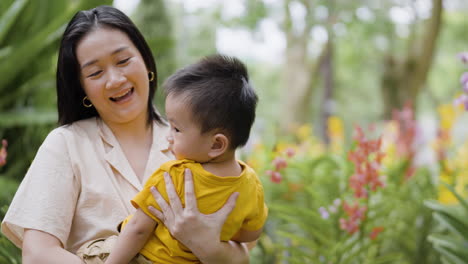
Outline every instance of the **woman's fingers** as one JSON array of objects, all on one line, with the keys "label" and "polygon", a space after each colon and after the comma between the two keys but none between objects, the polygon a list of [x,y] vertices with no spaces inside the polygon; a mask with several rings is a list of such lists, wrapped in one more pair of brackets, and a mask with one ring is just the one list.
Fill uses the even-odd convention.
[{"label": "woman's fingers", "polygon": [[165,218],[163,213],[152,206],[148,206],[148,209],[151,213],[152,214],[162,222],[165,223]]},{"label": "woman's fingers", "polygon": [[164,178],[166,187],[166,190],[168,195],[170,206],[173,212],[177,215],[182,212],[183,208],[179,197],[178,196],[173,184],[172,179],[169,174],[170,173],[165,172],[164,174]]},{"label": "woman's fingers", "polygon": [[171,208],[165,200],[161,195],[157,189],[154,186],[150,188],[150,190],[153,196],[160,207],[162,211],[162,214],[159,210],[153,209],[160,213],[159,214],[155,214],[162,222],[166,224],[167,220],[171,221],[173,218],[174,213],[173,213]]},{"label": "woman's fingers", "polygon": [[194,212],[198,212],[198,210],[196,198],[194,192],[192,173],[190,169],[185,169],[185,174],[184,172],[185,178],[185,198],[186,210],[188,210]]}]

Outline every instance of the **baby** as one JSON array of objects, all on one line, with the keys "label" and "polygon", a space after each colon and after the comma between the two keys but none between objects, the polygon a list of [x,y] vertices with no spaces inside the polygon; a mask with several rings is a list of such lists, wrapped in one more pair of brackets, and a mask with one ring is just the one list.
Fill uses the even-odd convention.
[{"label": "baby", "polygon": [[188,169],[192,170],[195,192],[200,212],[206,214],[214,213],[221,208],[233,192],[240,192],[235,207],[223,226],[220,239],[224,241],[250,242],[258,239],[266,220],[268,211],[264,201],[263,188],[255,172],[249,166],[235,158],[236,149],[246,144],[255,118],[255,110],[258,98],[249,81],[248,73],[244,64],[235,58],[219,55],[214,55],[205,58],[196,63],[181,69],[167,79],[163,86],[166,94],[166,114],[170,127],[170,133],[167,139],[172,152],[177,159],[163,164],[147,181],[143,190],[135,196],[131,202],[138,211],[127,221],[105,264],[128,263],[135,258],[157,263],[200,263],[196,256],[186,247],[171,236],[167,228],[147,210],[150,205],[160,210],[150,191],[151,186],[155,186],[165,199],[168,201],[163,174],[169,171],[180,199],[184,204],[184,170]]}]

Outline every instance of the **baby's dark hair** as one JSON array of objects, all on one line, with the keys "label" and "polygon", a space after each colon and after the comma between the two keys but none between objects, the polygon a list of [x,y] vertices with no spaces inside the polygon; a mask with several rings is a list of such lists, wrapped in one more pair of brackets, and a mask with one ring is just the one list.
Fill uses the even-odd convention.
[{"label": "baby's dark hair", "polygon": [[244,64],[236,58],[217,54],[206,57],[195,63],[181,69],[176,72],[167,79],[163,85],[166,96],[184,96],[186,101],[192,112],[192,117],[200,127],[202,134],[217,129],[218,129],[230,139],[230,148],[233,149],[245,145],[249,137],[250,131],[255,118],[255,111],[258,98],[253,88],[249,82],[249,78],[247,70]]}]

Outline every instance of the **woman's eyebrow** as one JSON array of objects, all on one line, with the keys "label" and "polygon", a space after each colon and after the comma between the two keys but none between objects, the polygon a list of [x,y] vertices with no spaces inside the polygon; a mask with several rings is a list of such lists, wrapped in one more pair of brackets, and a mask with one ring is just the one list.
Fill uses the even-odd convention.
[{"label": "woman's eyebrow", "polygon": [[[81,69],[83,69],[88,66],[89,66],[97,62],[99,60],[95,59],[93,60],[92,60],[88,62],[87,62],[81,66]],[[113,55],[122,51],[129,48],[128,46],[125,46],[121,47],[117,49],[112,52],[111,51],[111,55]]]}]

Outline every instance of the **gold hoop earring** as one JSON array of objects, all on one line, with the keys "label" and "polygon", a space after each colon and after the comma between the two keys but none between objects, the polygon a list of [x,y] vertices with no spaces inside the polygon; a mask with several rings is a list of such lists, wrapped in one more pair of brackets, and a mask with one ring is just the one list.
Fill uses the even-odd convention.
[{"label": "gold hoop earring", "polygon": [[149,81],[150,82],[152,82],[155,78],[155,73],[151,71],[148,73]]},{"label": "gold hoop earring", "polygon": [[82,101],[83,106],[87,108],[89,108],[93,106],[92,102],[91,102],[87,96],[85,96]]}]

